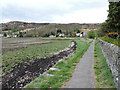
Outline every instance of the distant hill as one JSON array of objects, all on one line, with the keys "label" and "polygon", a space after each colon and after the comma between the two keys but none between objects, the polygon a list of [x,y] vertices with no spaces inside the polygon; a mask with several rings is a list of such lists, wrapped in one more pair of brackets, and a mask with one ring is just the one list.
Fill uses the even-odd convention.
[{"label": "distant hill", "polygon": [[44,36],[44,35],[52,32],[56,33],[58,29],[62,30],[63,33],[72,33],[74,28],[76,27],[79,28],[80,31],[86,32],[91,30],[95,30],[99,29],[100,25],[100,23],[90,24],[86,24],[72,23],[66,24],[50,23],[31,23],[16,21],[10,21],[12,22],[4,23],[0,24],[1,26],[2,24],[2,30],[3,32],[14,33],[14,34],[19,32],[19,31],[24,33],[25,36],[29,36],[34,35]]}]

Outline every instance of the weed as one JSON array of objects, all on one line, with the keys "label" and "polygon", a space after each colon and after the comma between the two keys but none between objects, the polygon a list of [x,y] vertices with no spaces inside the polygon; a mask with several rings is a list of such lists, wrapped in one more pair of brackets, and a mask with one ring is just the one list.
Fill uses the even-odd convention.
[{"label": "weed", "polygon": [[52,56],[51,52],[52,53],[54,53],[59,51],[67,47],[68,47],[68,46],[71,42],[71,40],[51,40],[52,43],[44,44],[40,45],[36,45],[30,46],[26,48],[13,51],[9,51],[4,53],[3,56],[2,61],[3,69],[6,73],[6,71],[10,72],[10,71],[15,64],[20,63],[25,63],[29,65],[31,61],[32,62],[35,62],[33,61],[37,58],[43,58]]},{"label": "weed", "polygon": [[95,45],[95,49],[94,47],[95,51],[94,58],[95,62],[94,67],[96,79],[95,78],[96,82],[96,88],[115,88],[115,86],[113,76],[110,69],[107,64],[106,61],[106,60],[103,54],[98,42],[96,40]]},{"label": "weed", "polygon": [[110,43],[112,43],[120,47],[120,43],[119,45],[120,41],[120,38],[117,39],[109,38],[105,36],[106,37],[98,37],[101,39]]},{"label": "weed", "polygon": [[[37,84],[39,84],[39,87],[42,88],[57,88],[61,87],[64,82],[68,81],[71,76],[72,78],[72,73],[75,67],[73,67],[71,66],[76,66],[75,62],[76,63],[78,63],[80,59],[87,50],[91,43],[90,41],[90,43],[86,43],[82,41],[78,40],[76,40],[77,44],[77,49],[74,53],[74,56],[72,55],[68,57],[64,60],[66,60],[66,63],[63,61],[57,63],[54,67],[60,69],[60,71],[51,70],[47,71],[47,73],[54,74],[54,76],[48,78],[44,78],[43,80],[43,75],[42,75],[34,80],[31,82],[33,83],[31,83],[24,87],[27,88],[33,88],[33,84],[34,82],[34,87],[38,87]],[[40,79],[38,80],[42,79],[42,80],[37,82],[35,81],[36,79]],[[44,77],[46,77],[45,74]],[[79,49],[80,48],[82,49]]]}]

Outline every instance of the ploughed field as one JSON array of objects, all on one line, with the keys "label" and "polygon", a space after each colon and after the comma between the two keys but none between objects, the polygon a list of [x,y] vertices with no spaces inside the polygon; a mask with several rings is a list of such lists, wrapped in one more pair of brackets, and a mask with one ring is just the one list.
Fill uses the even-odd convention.
[{"label": "ploughed field", "polygon": [[[57,62],[57,61],[65,56],[66,56],[74,51],[76,47],[75,46],[70,48],[72,50],[64,51],[62,52],[57,55],[54,55],[55,53],[68,47],[69,46],[70,46],[72,40],[56,39],[51,39],[33,38],[3,38],[2,43],[2,49],[3,53],[2,58],[2,67],[1,65],[3,72],[2,71],[3,81],[3,89],[4,87],[11,88],[17,88],[22,87],[28,83],[34,78],[36,78],[38,74],[42,73],[47,69]],[[52,64],[49,64],[50,63]],[[42,69],[43,68],[45,69]]]}]

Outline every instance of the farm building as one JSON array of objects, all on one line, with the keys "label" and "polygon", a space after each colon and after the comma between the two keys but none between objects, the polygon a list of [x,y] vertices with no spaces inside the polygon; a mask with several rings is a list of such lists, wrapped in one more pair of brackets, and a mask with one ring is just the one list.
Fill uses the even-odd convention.
[{"label": "farm building", "polygon": [[7,37],[12,37],[12,35],[7,35]]},{"label": "farm building", "polygon": [[0,37],[3,37],[5,35],[1,34],[0,33]]},{"label": "farm building", "polygon": [[87,36],[87,32],[83,32],[83,36]]},{"label": "farm building", "polygon": [[57,36],[51,35],[48,37],[53,38]]},{"label": "farm building", "polygon": [[63,34],[59,34],[60,37],[63,37],[65,35]]},{"label": "farm building", "polygon": [[82,37],[82,34],[80,33],[76,33],[77,38],[78,37]]},{"label": "farm building", "polygon": [[80,33],[76,33],[77,38],[78,37],[82,37],[87,35],[87,32],[82,32]]},{"label": "farm building", "polygon": [[17,37],[17,35],[13,35],[13,37]]},{"label": "farm building", "polygon": [[17,37],[17,35],[7,35],[7,37]]}]

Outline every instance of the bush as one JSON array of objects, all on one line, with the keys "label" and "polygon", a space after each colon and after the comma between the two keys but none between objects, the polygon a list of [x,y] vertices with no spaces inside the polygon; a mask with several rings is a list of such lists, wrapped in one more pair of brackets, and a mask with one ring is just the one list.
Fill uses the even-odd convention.
[{"label": "bush", "polygon": [[23,37],[23,33],[21,32],[19,32],[19,37]]},{"label": "bush", "polygon": [[93,31],[89,31],[88,34],[88,38],[94,39],[95,37],[95,32]]},{"label": "bush", "polygon": [[49,34],[45,34],[44,37],[49,37],[50,35]]},{"label": "bush", "polygon": [[4,37],[8,36],[7,35],[6,31],[5,33],[4,31]]},{"label": "bush", "polygon": [[106,37],[98,37],[101,39],[105,41],[116,45],[120,47],[120,43],[119,45],[120,42],[120,39],[119,38],[117,39],[109,38],[105,36]]},{"label": "bush", "polygon": [[18,29],[14,28],[12,28],[12,32],[15,32],[20,31]]}]

